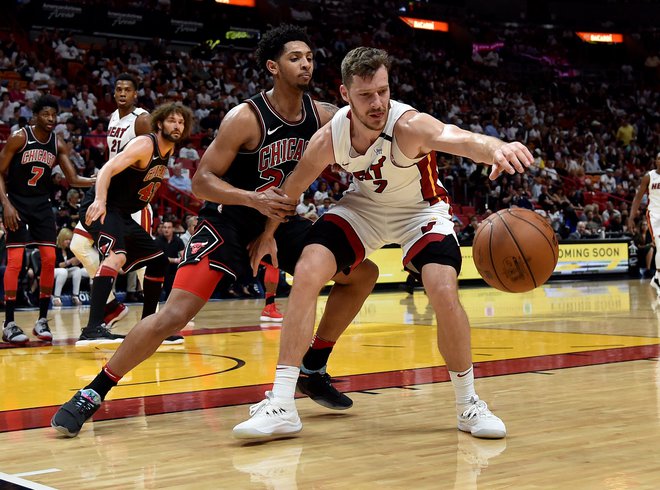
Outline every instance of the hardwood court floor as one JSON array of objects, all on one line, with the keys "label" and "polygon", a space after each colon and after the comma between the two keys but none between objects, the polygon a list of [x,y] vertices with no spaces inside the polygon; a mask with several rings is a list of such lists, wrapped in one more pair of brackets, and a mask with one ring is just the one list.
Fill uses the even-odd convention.
[{"label": "hardwood court floor", "polygon": [[[77,351],[72,343],[88,313],[65,309],[49,314],[56,339],[53,345],[0,349],[0,446],[5,456],[0,464],[0,480],[15,478],[29,489],[44,485],[51,488],[300,488],[421,488],[448,489],[535,488],[652,489],[660,483],[660,416],[658,367],[660,306],[647,281],[621,280],[606,282],[555,283],[526,294],[504,294],[488,288],[465,288],[460,296],[473,324],[473,352],[478,392],[507,424],[509,436],[501,441],[482,441],[456,431],[452,389],[435,345],[434,317],[421,290],[411,298],[402,292],[373,294],[335,349],[329,367],[341,390],[349,392],[355,403],[351,410],[335,413],[302,398],[297,402],[305,427],[297,437],[249,445],[232,439],[231,428],[246,417],[248,404],[260,400],[271,384],[277,353],[278,327],[255,324],[262,303],[252,300],[211,302],[197,317],[184,345],[164,348],[125,378],[77,439],[60,438],[46,425],[57,407],[95,375],[112,350]],[[137,305],[116,330],[126,331],[139,314]],[[35,312],[24,312],[16,318],[25,327],[34,321]]]}]

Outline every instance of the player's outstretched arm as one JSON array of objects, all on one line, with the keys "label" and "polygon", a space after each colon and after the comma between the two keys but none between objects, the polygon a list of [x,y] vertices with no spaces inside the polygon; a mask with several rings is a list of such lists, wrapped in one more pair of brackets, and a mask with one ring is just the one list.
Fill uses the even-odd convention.
[{"label": "player's outstretched arm", "polygon": [[277,188],[278,182],[273,182],[273,187],[261,192],[251,191],[237,188],[221,178],[226,174],[240,150],[251,150],[257,148],[261,141],[261,127],[255,115],[248,105],[244,103],[236,107],[229,112],[222,122],[215,138],[202,157],[197,171],[192,180],[192,186],[193,194],[200,199],[227,205],[240,205],[254,208],[267,217],[282,221],[288,216],[295,213],[296,200],[288,198]]},{"label": "player's outstretched arm", "polygon": [[26,139],[26,134],[24,130],[18,130],[9,137],[5,145],[0,152],[0,201],[3,207],[3,216],[5,227],[15,232],[18,227],[19,216],[16,210],[8,199],[5,177],[12,159],[17,152],[25,145]]},{"label": "player's outstretched arm", "polygon": [[428,114],[410,112],[403,115],[395,127],[395,135],[399,145],[406,155],[412,157],[421,156],[433,150],[470,158],[476,162],[493,166],[489,179],[494,180],[503,172],[511,174],[518,172],[524,172],[533,162],[533,157],[528,149],[520,142],[513,142],[507,143],[496,138],[464,130],[454,125],[445,124]]}]

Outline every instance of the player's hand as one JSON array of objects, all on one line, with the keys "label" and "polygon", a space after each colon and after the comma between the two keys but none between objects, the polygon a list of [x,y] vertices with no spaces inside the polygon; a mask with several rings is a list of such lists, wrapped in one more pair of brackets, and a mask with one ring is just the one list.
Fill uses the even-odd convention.
[{"label": "player's hand", "polygon": [[628,220],[628,230],[629,232],[634,234],[635,230],[635,220],[633,216],[631,215]]},{"label": "player's hand", "polygon": [[12,231],[16,231],[18,229],[20,218],[15,208],[8,202],[4,207],[3,213],[3,217],[4,223],[6,228]]},{"label": "player's hand", "polygon": [[263,233],[247,246],[250,257],[250,264],[253,272],[253,276],[257,276],[259,265],[265,255],[270,255],[272,264],[275,268],[279,268],[277,257],[277,245],[273,235],[267,233]]},{"label": "player's hand", "polygon": [[255,193],[253,207],[262,214],[278,222],[284,222],[288,216],[294,215],[297,201],[289,198],[279,187],[271,187],[265,191]]},{"label": "player's hand", "polygon": [[497,149],[494,154],[494,160],[491,172],[489,176],[490,180],[495,180],[503,172],[513,174],[517,172],[521,173],[533,163],[534,159],[530,151],[521,142],[513,142],[504,144]]},{"label": "player's hand", "polygon": [[100,219],[100,221],[103,225],[106,214],[106,207],[105,203],[101,201],[95,200],[88,208],[86,213],[85,220],[85,224],[89,226],[95,221]]}]

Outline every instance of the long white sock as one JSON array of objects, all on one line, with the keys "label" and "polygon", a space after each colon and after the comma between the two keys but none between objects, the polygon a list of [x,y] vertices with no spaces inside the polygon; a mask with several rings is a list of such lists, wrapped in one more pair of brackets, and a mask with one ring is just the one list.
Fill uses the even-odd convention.
[{"label": "long white sock", "polygon": [[274,397],[283,400],[293,402],[295,393],[296,384],[299,376],[300,370],[298,367],[281,365],[277,365],[275,379],[273,386],[273,393]]},{"label": "long white sock", "polygon": [[455,393],[457,411],[461,413],[470,406],[472,397],[476,394],[474,387],[474,377],[473,366],[470,366],[470,368],[462,372],[457,372],[449,371],[450,376]]}]

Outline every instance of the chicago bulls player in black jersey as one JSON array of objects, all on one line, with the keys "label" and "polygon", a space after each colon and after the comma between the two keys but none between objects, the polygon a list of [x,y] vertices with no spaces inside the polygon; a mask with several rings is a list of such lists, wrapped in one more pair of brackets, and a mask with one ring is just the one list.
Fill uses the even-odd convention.
[{"label": "chicago bulls player in black jersey", "polygon": [[35,124],[21,129],[12,134],[0,153],[0,201],[3,206],[4,223],[7,229],[7,267],[4,278],[6,312],[2,337],[4,341],[20,345],[27,343],[29,339],[14,320],[17,284],[26,245],[35,245],[39,247],[42,266],[40,280],[39,317],[32,332],[41,340],[52,341],[52,335],[46,318],[52,292],[55,263],[56,224],[50,200],[52,167],[59,164],[69,184],[75,187],[90,187],[95,180],[78,176],[74,167],[68,157],[68,150],[63,140],[52,132],[57,120],[58,104],[54,97],[47,95],[39,98],[34,104]]},{"label": "chicago bulls player in black jersey", "polygon": [[[77,435],[85,421],[93,415],[110,389],[128,372],[154,353],[164,338],[178,332],[206,303],[220,279],[226,274],[235,278],[249,272],[248,244],[262,232],[267,217],[282,221],[294,214],[298,196],[286,197],[278,187],[297,164],[309,140],[316,130],[331,119],[334,107],[313,101],[306,93],[313,71],[312,53],[306,33],[299,28],[284,25],[266,33],[260,42],[257,54],[260,63],[273,77],[275,86],[231,110],[221,123],[217,136],[204,154],[193,180],[193,191],[198,197],[208,201],[200,213],[197,229],[189,241],[167,302],[156,315],[144,319],[135,326],[92,383],[79,392],[56,413],[50,425],[69,437]],[[350,323],[373,288],[378,272],[376,265],[366,260],[349,275],[338,273],[315,339],[304,361],[307,376],[300,379],[299,388],[320,404],[335,409],[349,409],[353,401],[332,387],[325,365],[334,342]],[[278,229],[279,255],[271,258],[274,264],[291,273],[302,250],[311,222],[294,216]],[[298,369],[286,371],[295,381],[298,377]]]},{"label": "chicago bulls player in black jersey", "polygon": [[151,117],[152,133],[134,138],[123,151],[107,162],[99,172],[96,186],[87,193],[81,205],[81,221],[94,240],[97,249],[103,258],[93,283],[90,304],[90,318],[75,345],[84,345],[121,342],[124,336],[111,334],[103,321],[106,301],[120,268],[129,271],[136,266],[145,267],[143,318],[156,310],[168,261],[147,231],[132,219],[131,214],[145,208],[155,195],[167,170],[168,159],[176,143],[188,136],[191,126],[192,115],[189,109],[176,104],[168,104],[159,107]]}]

